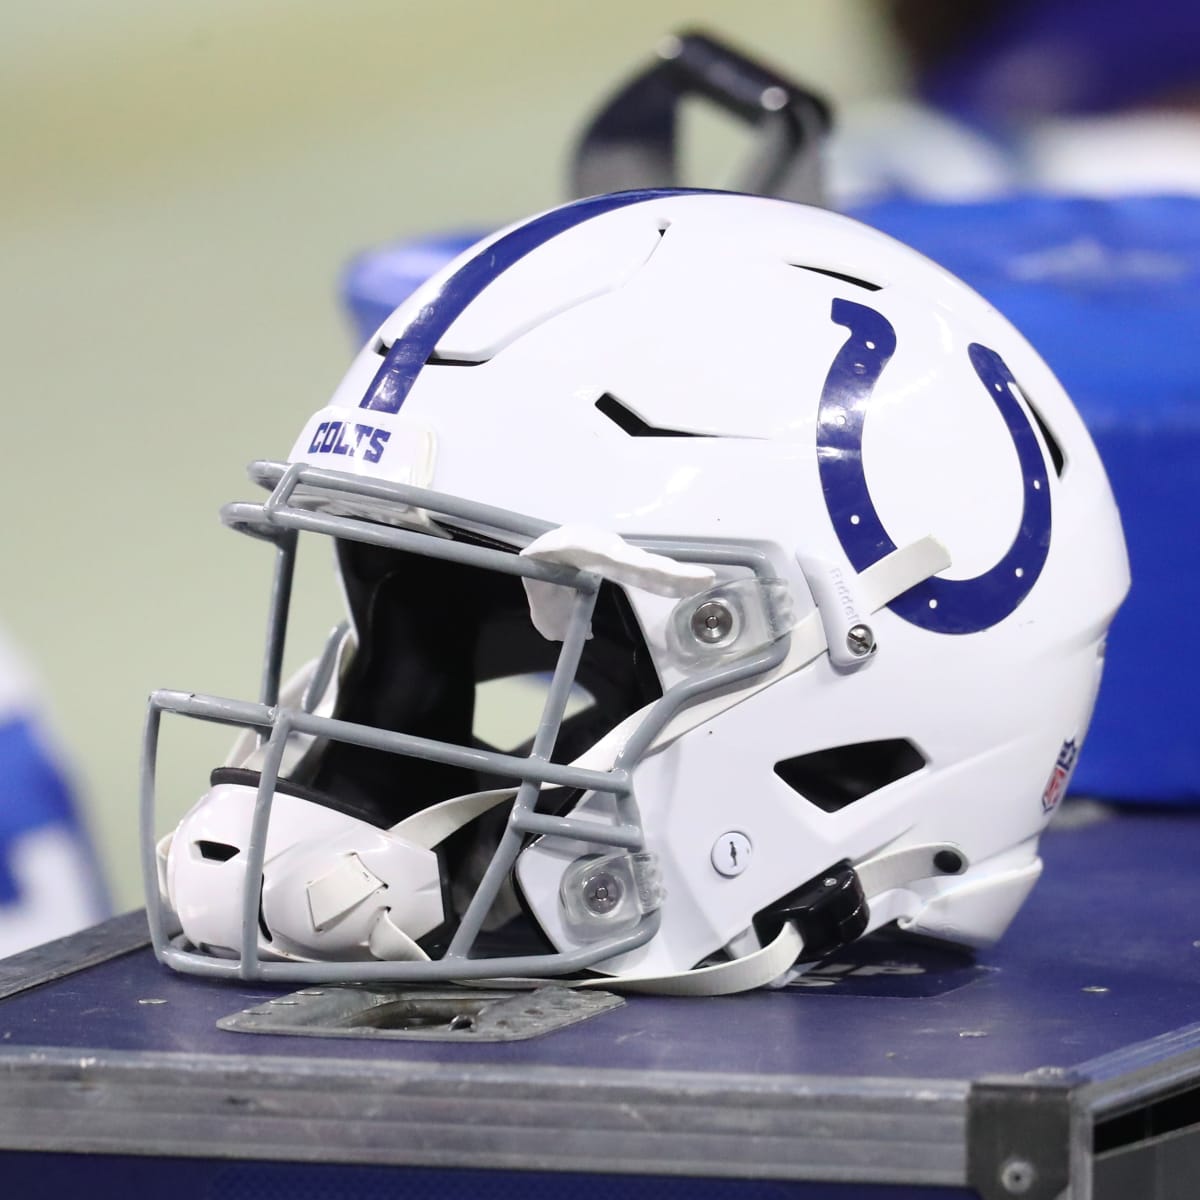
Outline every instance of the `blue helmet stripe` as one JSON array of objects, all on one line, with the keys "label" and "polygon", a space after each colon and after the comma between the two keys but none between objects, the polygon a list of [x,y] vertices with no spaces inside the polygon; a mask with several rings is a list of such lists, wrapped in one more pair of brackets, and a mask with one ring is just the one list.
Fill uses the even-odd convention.
[{"label": "blue helmet stripe", "polygon": [[678,189],[645,189],[587,198],[562,206],[523,224],[479,252],[445,280],[438,294],[419,308],[396,339],[358,406],[393,413],[399,410],[437,344],[460,314],[504,271],[555,236],[604,213],[660,197],[680,194]]}]

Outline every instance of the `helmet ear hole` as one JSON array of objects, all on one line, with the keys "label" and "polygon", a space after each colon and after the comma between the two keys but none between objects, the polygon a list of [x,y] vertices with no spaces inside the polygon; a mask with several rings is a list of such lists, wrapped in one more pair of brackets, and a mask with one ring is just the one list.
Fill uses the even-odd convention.
[{"label": "helmet ear hole", "polygon": [[926,765],[926,759],[912,742],[905,739],[886,739],[824,749],[777,762],[773,770],[785,783],[812,804],[828,813],[836,812],[889,784],[917,772]]}]

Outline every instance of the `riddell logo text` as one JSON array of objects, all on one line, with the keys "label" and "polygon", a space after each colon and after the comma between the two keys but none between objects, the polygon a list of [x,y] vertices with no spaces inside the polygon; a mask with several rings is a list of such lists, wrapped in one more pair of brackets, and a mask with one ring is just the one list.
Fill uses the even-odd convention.
[{"label": "riddell logo text", "polygon": [[830,572],[830,576],[836,596],[846,618],[852,622],[857,622],[859,618],[851,591],[844,579],[843,573],[839,567],[833,567]]},{"label": "riddell logo text", "polygon": [[328,421],[319,423],[307,451],[312,454],[335,454],[360,459],[365,463],[378,463],[391,432],[363,424],[338,421]]}]

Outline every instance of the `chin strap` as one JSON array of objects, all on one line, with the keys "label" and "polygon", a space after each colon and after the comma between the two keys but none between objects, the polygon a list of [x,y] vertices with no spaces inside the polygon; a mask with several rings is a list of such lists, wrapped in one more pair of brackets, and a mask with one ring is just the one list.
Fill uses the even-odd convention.
[{"label": "chin strap", "polygon": [[368,941],[368,948],[376,960],[401,962],[412,961],[429,961],[429,956],[415,941],[391,920],[390,911],[385,909],[380,913],[371,930]]},{"label": "chin strap", "polygon": [[926,536],[890,552],[860,573],[839,565],[797,551],[797,557],[818,609],[805,620],[819,623],[831,661],[840,668],[858,668],[870,660],[877,644],[869,618],[906,591],[950,566],[951,558],[945,546],[933,536]]},{"label": "chin strap", "polygon": [[[719,963],[685,972],[659,975],[636,975],[590,978],[573,986],[602,988],[615,991],[682,996],[711,996],[726,995],[782,983],[803,952],[804,942],[794,924],[785,923],[773,941],[763,948],[728,962]],[[927,843],[886,851],[864,861],[854,868],[863,891],[870,901],[886,892],[926,878],[963,874],[968,863],[960,848],[950,843]]]},{"label": "chin strap", "polygon": [[929,843],[914,845],[881,853],[858,864],[855,869],[868,900],[876,899],[887,891],[908,885],[922,879],[959,875],[965,872],[968,865],[966,857],[960,847],[951,843]]},{"label": "chin strap", "polygon": [[[516,788],[503,788],[467,794],[450,799],[420,811],[394,826],[388,832],[390,836],[422,849],[431,850],[456,831],[498,805],[512,799],[516,792]],[[374,960],[392,962],[429,961],[429,956],[418,944],[416,940],[393,920],[391,908],[383,908],[372,925],[367,940],[367,947]],[[313,888],[317,885],[311,882],[308,887],[310,908],[315,912]],[[360,898],[379,895],[378,887],[369,887]],[[343,890],[335,894],[339,901],[345,899]],[[351,872],[351,886],[358,878]],[[372,876],[371,881],[378,885],[379,881]]]},{"label": "chin strap", "polygon": [[793,966],[803,949],[803,940],[793,925],[785,924],[773,941],[761,949],[737,959],[683,972],[660,975],[634,975],[594,978],[579,982],[574,986],[602,988],[608,990],[679,996],[712,996],[727,995],[771,985]]},{"label": "chin strap", "polygon": [[421,847],[432,849],[458,830],[496,806],[515,797],[517,790],[514,786],[471,793],[452,798],[419,811],[392,827],[390,833]]},{"label": "chin strap", "polygon": [[[769,945],[736,959],[677,973],[610,976],[600,976],[568,982],[567,986],[624,992],[676,996],[721,996],[767,987],[784,980],[803,952],[804,941],[794,925],[786,922]],[[862,862],[855,869],[865,894],[872,899],[922,878],[962,874],[968,865],[959,847],[949,843],[928,843],[884,852]],[[377,958],[393,961],[427,960],[428,956],[383,912],[376,923],[370,937],[370,950]],[[468,986],[538,986],[539,980],[471,980]],[[478,804],[483,796],[470,798]]]}]

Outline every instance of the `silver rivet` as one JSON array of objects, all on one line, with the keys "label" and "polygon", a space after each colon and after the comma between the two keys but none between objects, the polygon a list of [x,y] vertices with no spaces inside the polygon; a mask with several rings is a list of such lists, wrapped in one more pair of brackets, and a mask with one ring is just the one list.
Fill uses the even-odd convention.
[{"label": "silver rivet", "polygon": [[681,39],[674,35],[667,35],[658,43],[657,50],[659,57],[665,60],[672,60],[678,58],[684,49]]},{"label": "silver rivet", "polygon": [[772,85],[765,88],[760,94],[759,100],[762,107],[769,111],[778,111],[786,107],[788,100],[788,93],[782,86]]},{"label": "silver rivet", "polygon": [[612,911],[620,901],[622,894],[622,886],[619,880],[609,872],[601,871],[586,877],[582,886],[584,902],[591,911],[598,914],[605,914]]},{"label": "silver rivet", "polygon": [[1000,1183],[1008,1193],[1015,1195],[1021,1195],[1029,1192],[1033,1186],[1037,1176],[1034,1166],[1026,1160],[1013,1158],[1006,1161],[1000,1172]]},{"label": "silver rivet", "polygon": [[752,845],[747,835],[740,831],[732,830],[721,834],[714,843],[710,855],[711,863],[716,871],[725,877],[734,877],[741,874],[748,866],[752,855]]},{"label": "silver rivet", "polygon": [[869,626],[862,624],[856,624],[849,629],[846,638],[847,649],[856,657],[864,657],[872,653],[876,647],[874,635]]},{"label": "silver rivet", "polygon": [[693,635],[701,642],[712,645],[725,640],[733,632],[734,618],[729,605],[721,600],[709,600],[700,604],[692,614],[690,625]]}]

